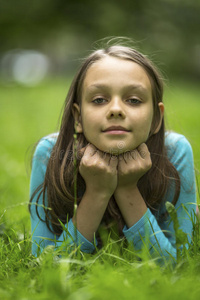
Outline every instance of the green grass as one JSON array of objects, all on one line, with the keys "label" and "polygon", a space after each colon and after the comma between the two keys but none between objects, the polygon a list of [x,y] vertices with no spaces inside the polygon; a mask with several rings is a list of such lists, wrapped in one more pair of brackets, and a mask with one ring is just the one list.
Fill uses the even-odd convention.
[{"label": "green grass", "polygon": [[[127,251],[122,252],[121,243],[114,243],[110,238],[106,247],[93,256],[73,253],[65,256],[63,260],[57,259],[56,253],[50,249],[38,259],[33,258],[30,252],[30,219],[27,207],[29,196],[30,157],[31,151],[27,152],[39,138],[57,130],[58,119],[69,85],[69,81],[60,78],[47,81],[33,88],[27,88],[18,86],[6,87],[1,85],[0,116],[1,123],[0,166],[0,277],[0,299],[78,299],[155,299],[159,298],[166,299],[179,297],[183,299],[197,299],[200,293],[200,243],[198,239],[194,248],[190,249],[184,257],[182,262],[173,269],[166,267],[160,268],[154,262],[147,259],[142,263],[136,261],[133,254]],[[185,135],[193,146],[195,166],[200,170],[200,137],[199,132],[200,126],[199,113],[200,109],[199,94],[199,87],[192,84],[176,82],[166,88],[165,99],[167,127]]]}]

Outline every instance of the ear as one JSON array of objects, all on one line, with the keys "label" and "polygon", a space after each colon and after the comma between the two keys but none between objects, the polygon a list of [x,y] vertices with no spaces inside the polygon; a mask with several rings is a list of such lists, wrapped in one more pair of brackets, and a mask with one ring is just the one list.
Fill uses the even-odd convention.
[{"label": "ear", "polygon": [[82,133],[83,131],[81,121],[81,117],[80,108],[78,104],[76,103],[73,104],[72,112],[74,117],[75,123],[74,122],[74,127],[77,133]]},{"label": "ear", "polygon": [[161,127],[164,114],[164,106],[163,102],[159,102],[158,105],[160,113],[160,119],[158,124],[156,128],[153,133],[154,134],[158,133]]}]

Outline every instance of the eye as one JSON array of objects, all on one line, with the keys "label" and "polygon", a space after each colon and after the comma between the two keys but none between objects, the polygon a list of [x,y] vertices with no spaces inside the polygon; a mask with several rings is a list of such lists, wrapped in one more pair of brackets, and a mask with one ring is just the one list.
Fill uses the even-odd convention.
[{"label": "eye", "polygon": [[105,101],[107,101],[103,98],[99,97],[95,99],[92,101],[92,102],[96,104],[102,104],[104,100]]},{"label": "eye", "polygon": [[135,98],[131,98],[127,100],[129,103],[134,104],[140,104],[141,102],[139,99]]}]

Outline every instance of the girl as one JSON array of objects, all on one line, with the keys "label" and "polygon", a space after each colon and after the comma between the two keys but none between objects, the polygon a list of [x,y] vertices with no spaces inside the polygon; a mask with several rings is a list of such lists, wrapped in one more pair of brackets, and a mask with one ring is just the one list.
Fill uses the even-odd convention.
[{"label": "girl", "polygon": [[[106,224],[108,230],[112,223],[117,224],[119,235],[124,235],[129,243],[139,250],[147,239],[149,250],[152,255],[165,259],[172,258],[176,261],[176,240],[173,223],[165,208],[165,201],[171,202],[176,206],[180,229],[187,234],[188,244],[191,240],[192,232],[192,225],[191,216],[196,206],[195,185],[192,148],[184,136],[171,132],[165,132],[164,120],[163,87],[161,76],[151,62],[139,52],[129,47],[115,45],[94,52],[86,58],[72,84],[67,97],[59,133],[47,136],[40,140],[33,157],[30,190],[31,199],[30,204],[32,232],[32,253],[37,256],[48,245],[60,246],[64,240],[70,245],[78,244],[83,252],[92,253],[98,244],[96,237],[102,224]],[[77,181],[77,209],[74,213],[75,185]],[[74,132],[77,137],[76,144],[74,140]],[[77,170],[74,163],[77,159]]]}]

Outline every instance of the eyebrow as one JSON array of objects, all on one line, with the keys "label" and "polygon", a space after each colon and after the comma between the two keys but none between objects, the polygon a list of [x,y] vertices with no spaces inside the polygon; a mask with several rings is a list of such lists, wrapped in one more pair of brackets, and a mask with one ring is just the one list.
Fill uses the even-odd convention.
[{"label": "eyebrow", "polygon": [[[131,84],[129,85],[125,85],[123,88],[123,90],[138,90],[144,93],[147,93],[148,92],[146,88],[143,85],[139,84]],[[109,86],[105,84],[93,84],[89,86],[88,85],[87,89],[87,91],[88,89],[90,93],[90,90],[99,89],[104,90],[108,90],[109,88]]]}]

